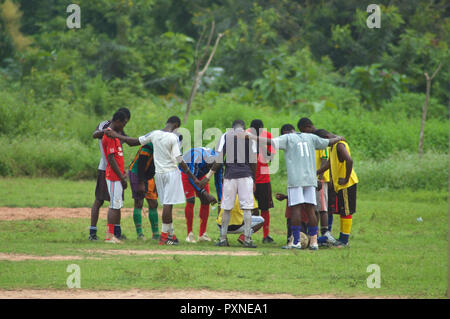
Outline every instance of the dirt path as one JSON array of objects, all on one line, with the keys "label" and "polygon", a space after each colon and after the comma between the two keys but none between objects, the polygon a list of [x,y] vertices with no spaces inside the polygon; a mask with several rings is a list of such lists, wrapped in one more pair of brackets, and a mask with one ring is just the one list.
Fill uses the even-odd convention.
[{"label": "dirt path", "polygon": [[[286,299],[342,299],[342,297],[328,294],[319,295],[297,296],[286,294],[270,294],[241,292],[233,291],[191,290],[143,290],[135,289],[123,291],[98,291],[78,289],[56,290],[40,290],[24,289],[22,290],[0,290],[0,299],[93,299],[186,299],[188,295],[190,299]],[[397,299],[400,297],[394,296],[389,296],[385,297],[381,296],[352,296],[345,299],[381,299],[392,298]]]},{"label": "dirt path", "polygon": [[[29,208],[0,207],[0,220],[22,220],[45,219],[74,218],[90,218],[91,208],[87,207],[77,208],[59,208],[51,207]],[[175,219],[182,218],[184,219],[184,210],[181,208],[174,208],[174,212],[173,216]],[[122,217],[132,216],[133,212],[133,208],[122,208]],[[100,218],[106,218],[107,212],[107,207],[100,208]],[[159,216],[161,216],[162,210],[158,209]]]}]

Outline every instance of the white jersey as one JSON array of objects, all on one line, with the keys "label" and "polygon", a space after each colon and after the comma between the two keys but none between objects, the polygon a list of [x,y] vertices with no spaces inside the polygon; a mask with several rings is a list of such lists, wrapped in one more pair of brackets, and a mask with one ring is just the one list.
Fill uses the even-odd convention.
[{"label": "white jersey", "polygon": [[178,169],[177,157],[182,156],[182,155],[178,141],[179,139],[177,135],[173,133],[160,130],[157,130],[150,132],[143,136],[139,137],[139,141],[142,146],[151,142],[153,143],[154,151],[153,155],[155,167],[155,173],[165,173],[173,171]]},{"label": "white jersey", "polygon": [[[107,163],[106,157],[105,156],[103,147],[102,142],[102,141],[101,137],[98,141],[100,153],[100,159],[98,167],[98,170],[101,170],[106,171]],[[97,130],[103,130],[109,127],[111,123],[112,122],[108,120],[102,122],[97,126]]]}]

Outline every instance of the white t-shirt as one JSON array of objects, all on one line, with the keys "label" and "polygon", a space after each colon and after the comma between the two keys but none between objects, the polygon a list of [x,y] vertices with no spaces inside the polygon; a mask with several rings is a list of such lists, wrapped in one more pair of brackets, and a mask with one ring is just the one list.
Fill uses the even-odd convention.
[{"label": "white t-shirt", "polygon": [[153,153],[155,168],[155,173],[165,173],[173,171],[178,169],[178,163],[176,159],[177,157],[182,156],[179,145],[178,141],[179,139],[177,135],[173,133],[160,130],[157,130],[150,132],[143,136],[139,137],[139,141],[142,146],[151,142],[153,143],[154,153]]}]

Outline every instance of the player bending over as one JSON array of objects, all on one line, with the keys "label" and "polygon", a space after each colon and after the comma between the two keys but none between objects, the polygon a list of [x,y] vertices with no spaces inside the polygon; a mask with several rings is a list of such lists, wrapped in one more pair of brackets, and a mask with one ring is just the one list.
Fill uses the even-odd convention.
[{"label": "player bending over", "polygon": [[[187,228],[187,236],[186,241],[192,243],[196,243],[193,231],[193,220],[195,200],[195,195],[199,198],[201,203],[199,216],[201,221],[200,226],[198,241],[212,241],[206,232],[210,209],[210,204],[218,203],[214,197],[210,195],[209,186],[208,182],[203,188],[199,188],[194,182],[185,172],[181,173],[185,197],[186,197],[185,215]],[[191,149],[182,157],[188,166],[190,171],[197,179],[201,181],[212,167],[216,154],[214,150],[209,148],[200,147]],[[217,194],[217,198],[220,204],[222,192],[222,167],[215,174],[215,185]]]},{"label": "player bending over", "polygon": [[134,201],[133,219],[136,229],[137,235],[139,240],[145,240],[142,228],[142,211],[145,197],[149,206],[148,217],[152,230],[152,239],[156,240],[160,238],[158,223],[158,218],[157,207],[158,205],[156,188],[154,180],[155,168],[153,157],[153,145],[151,142],[140,147],[129,167],[129,177],[132,194]]}]

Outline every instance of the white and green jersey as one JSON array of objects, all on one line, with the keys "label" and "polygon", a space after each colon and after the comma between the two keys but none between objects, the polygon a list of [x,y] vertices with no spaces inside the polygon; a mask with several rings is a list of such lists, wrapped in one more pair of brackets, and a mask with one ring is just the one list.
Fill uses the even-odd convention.
[{"label": "white and green jersey", "polygon": [[276,148],[285,151],[285,157],[288,180],[288,187],[299,187],[312,186],[317,187],[316,163],[315,150],[318,149],[324,149],[329,145],[329,140],[321,138],[313,134],[305,133],[289,133],[273,139]]}]

